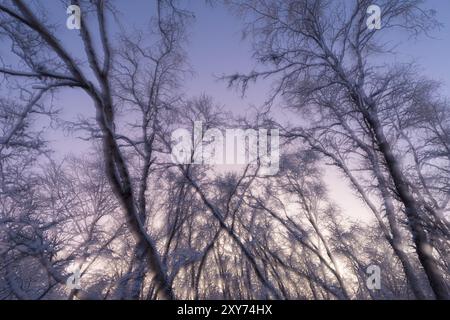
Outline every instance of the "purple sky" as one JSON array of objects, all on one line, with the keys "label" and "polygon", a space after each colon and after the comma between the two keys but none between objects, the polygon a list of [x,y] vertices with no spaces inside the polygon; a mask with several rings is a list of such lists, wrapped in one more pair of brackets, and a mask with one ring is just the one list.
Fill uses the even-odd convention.
[{"label": "purple sky", "polygon": [[[241,40],[242,22],[221,5],[213,7],[206,5],[204,1],[196,0],[186,0],[181,2],[195,14],[196,18],[190,30],[190,41],[186,49],[190,64],[195,73],[193,77],[186,81],[184,91],[187,97],[197,96],[204,93],[214,97],[215,101],[235,113],[242,113],[251,105],[259,106],[265,101],[270,85],[270,80],[259,82],[251,86],[245,98],[241,99],[240,94],[233,89],[228,89],[226,83],[216,80],[216,76],[224,74],[251,71],[255,65],[251,58],[251,46],[248,40]],[[413,41],[402,35],[396,36],[393,41],[402,43],[399,49],[398,60],[402,61],[415,59],[429,77],[443,81],[445,85],[444,93],[450,97],[450,0],[428,0],[425,6],[436,9],[438,20],[445,24],[441,31],[433,33],[434,39],[421,37],[418,41]],[[139,27],[146,23],[148,17],[155,14],[154,0],[121,0],[118,4],[122,20],[128,27],[132,25]],[[70,90],[58,96],[58,106],[64,106],[62,115],[65,120],[71,120],[78,114],[93,115],[93,108],[88,97],[78,91]],[[77,30],[69,30],[64,27],[67,16],[64,8],[59,0],[47,0],[44,7],[49,8],[52,19],[61,25],[61,32],[58,36],[64,40],[66,47],[72,50],[79,50],[80,39]],[[339,204],[351,210],[354,216],[360,216],[361,206],[358,201],[351,196],[348,189],[338,187],[345,184],[337,173],[333,172],[328,175],[329,182],[335,186],[333,197],[338,200]],[[78,153],[85,151],[86,144],[81,142],[74,138],[63,134],[59,131],[53,131],[48,136],[54,143],[54,149],[61,155],[71,152]],[[4,55],[9,48],[0,48],[0,54]]]},{"label": "purple sky", "polygon": [[[190,40],[186,49],[194,75],[186,82],[184,91],[189,98],[205,93],[214,97],[215,101],[236,113],[244,112],[251,105],[259,106],[266,100],[271,80],[265,80],[251,85],[244,99],[233,89],[228,89],[225,82],[216,80],[216,76],[238,72],[250,71],[256,66],[251,57],[251,45],[248,39],[242,41],[241,32],[243,23],[221,5],[213,6],[206,5],[204,1],[196,0],[185,0],[180,1],[193,12],[196,18],[190,29]],[[436,10],[439,21],[445,24],[441,30],[433,33],[434,39],[422,37],[417,41],[409,39],[404,35],[400,35],[392,40],[403,44],[398,48],[398,60],[402,61],[415,59],[428,76],[446,83],[445,93],[450,96],[450,34],[450,0],[428,0],[425,5]],[[155,14],[154,1],[149,0],[118,1],[118,8],[121,13],[120,19],[129,27],[134,25],[138,28],[146,24],[148,17]],[[68,119],[79,113],[86,115],[92,114],[93,109],[88,98],[75,90],[61,95],[60,105],[64,105],[64,117]],[[59,0],[47,0],[44,6],[49,9],[54,20],[64,26],[67,17],[64,8]],[[64,39],[65,45],[73,50],[79,50],[80,39],[77,31],[62,28],[60,38]],[[75,151],[73,147],[67,144],[66,136],[57,149],[61,151],[66,149]]]}]

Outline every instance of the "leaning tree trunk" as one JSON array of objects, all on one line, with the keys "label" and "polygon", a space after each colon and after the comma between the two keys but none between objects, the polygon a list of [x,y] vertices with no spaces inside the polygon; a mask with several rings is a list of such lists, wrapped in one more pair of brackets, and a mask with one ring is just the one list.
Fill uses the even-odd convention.
[{"label": "leaning tree trunk", "polygon": [[441,299],[446,300],[450,298],[446,282],[440,271],[436,261],[432,254],[432,247],[428,240],[427,235],[421,224],[419,206],[416,202],[411,193],[408,185],[399,165],[398,161],[392,152],[392,148],[385,136],[378,117],[372,112],[368,112],[366,117],[368,123],[371,127],[378,147],[383,156],[396,190],[400,199],[405,207],[405,211],[411,231],[417,254],[426,274],[435,295],[437,299]]},{"label": "leaning tree trunk", "polygon": [[113,135],[113,129],[112,112],[107,112],[111,109],[110,104],[105,104],[100,101],[97,105],[97,121],[103,133],[103,147],[106,171],[109,180],[114,193],[122,205],[125,213],[128,226],[136,241],[138,250],[146,252],[148,259],[150,271],[154,274],[154,280],[156,288],[156,293],[163,299],[174,299],[174,294],[161,259],[154,243],[149,237],[144,228],[143,222],[136,209],[131,181],[128,171]]}]

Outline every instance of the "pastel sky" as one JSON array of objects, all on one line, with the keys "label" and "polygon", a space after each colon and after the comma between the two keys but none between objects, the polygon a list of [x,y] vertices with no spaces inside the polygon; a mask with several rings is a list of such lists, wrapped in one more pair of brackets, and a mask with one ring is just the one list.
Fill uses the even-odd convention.
[{"label": "pastel sky", "polygon": [[[190,41],[186,48],[192,68],[195,73],[185,84],[184,91],[189,98],[204,93],[214,97],[215,101],[237,114],[242,113],[251,105],[259,106],[266,100],[271,80],[261,81],[251,86],[245,97],[241,98],[239,93],[232,89],[228,89],[226,83],[217,80],[215,76],[250,71],[256,66],[251,58],[251,45],[248,40],[242,40],[241,34],[243,23],[221,5],[213,6],[206,5],[204,0],[184,0],[180,1],[193,12],[196,18],[190,29]],[[444,93],[450,97],[450,0],[426,0],[426,6],[436,10],[438,20],[444,23],[444,28],[432,34],[434,38],[423,38],[412,40],[400,35],[392,41],[401,43],[398,49],[399,53],[396,58],[400,61],[414,60],[423,67],[425,74],[445,83]],[[359,201],[353,197],[338,173],[331,170],[327,177],[333,197],[351,216],[358,217],[365,216],[365,210]],[[117,5],[125,24],[139,26],[146,22],[149,16],[155,15],[154,0],[120,0]],[[59,106],[64,106],[62,116],[65,120],[70,120],[78,114],[91,115],[93,110],[89,99],[78,91],[71,90],[60,95],[57,101]],[[64,135],[59,131],[53,131],[48,137],[54,142],[54,147],[61,155],[69,152],[78,153],[85,151],[86,145],[73,137]],[[59,0],[46,0],[44,6],[50,10],[50,16],[63,27],[67,17],[65,9]],[[79,37],[76,32],[62,28],[60,36],[70,50],[79,50]],[[0,52],[2,55],[7,48],[2,48]],[[284,112],[277,108],[278,112]]]}]

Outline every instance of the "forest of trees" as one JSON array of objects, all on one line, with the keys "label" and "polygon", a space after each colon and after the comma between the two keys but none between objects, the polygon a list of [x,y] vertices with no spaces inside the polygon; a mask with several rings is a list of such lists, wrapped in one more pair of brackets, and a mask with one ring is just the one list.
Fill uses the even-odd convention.
[{"label": "forest of trees", "polygon": [[[231,0],[204,1],[206,6],[221,5],[245,22],[244,34],[251,42],[256,69],[227,74],[220,80],[240,95],[260,81],[272,81],[272,90],[262,93],[268,102],[246,117],[225,112],[213,95],[192,96],[180,88],[189,70],[189,30],[196,19],[180,0],[154,0],[156,11],[148,17],[149,28],[128,32],[110,27],[122,18],[113,1],[93,0],[62,1],[82,8],[78,50],[69,49],[59,37],[65,26],[54,24],[46,9],[47,1],[0,0],[0,43],[10,54],[0,57],[0,299],[450,299],[450,100],[443,95],[440,83],[426,77],[416,63],[386,59],[398,45],[382,37],[390,32],[401,32],[407,37],[423,37],[441,25],[420,0],[376,0],[382,11],[382,32],[367,29],[366,21],[371,0]],[[280,170],[273,176],[260,175],[258,162],[223,171],[212,165],[179,164],[171,162],[171,133],[178,128],[192,128],[195,121],[202,121],[204,128],[278,129],[280,133]],[[368,224],[350,218],[329,196],[334,186],[326,181],[325,166],[336,169],[373,219]],[[62,121],[53,99],[71,92],[89,97],[96,116]],[[45,134],[50,126],[81,136],[91,147],[82,154],[56,157],[54,147]],[[379,289],[367,286],[369,266],[377,266],[381,273]],[[283,109],[296,114],[301,121],[285,122],[277,116]],[[71,287],[66,284],[77,268],[80,272],[80,287]]]}]

